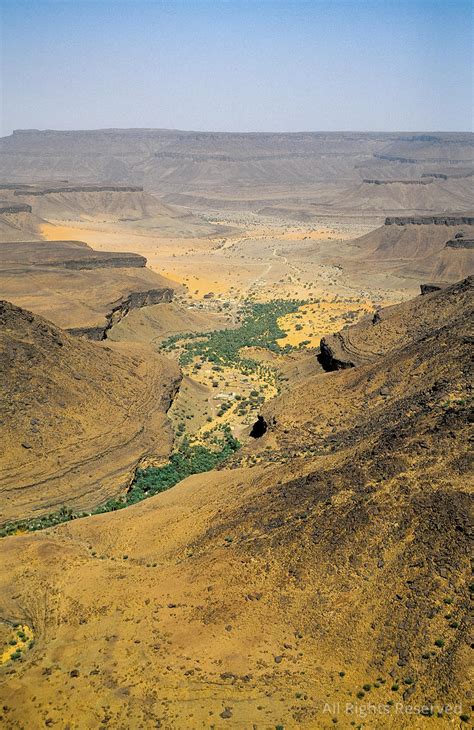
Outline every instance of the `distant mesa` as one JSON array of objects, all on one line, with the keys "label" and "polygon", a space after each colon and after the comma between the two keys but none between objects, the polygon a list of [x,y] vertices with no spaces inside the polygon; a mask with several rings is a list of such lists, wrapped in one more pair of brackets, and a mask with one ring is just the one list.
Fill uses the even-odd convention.
[{"label": "distant mesa", "polygon": [[[16,195],[39,202],[38,214],[64,201],[48,200],[48,190],[57,196],[73,194],[65,191],[91,190],[92,183],[99,189],[143,189],[158,196],[162,203],[204,208],[257,211],[275,207],[292,209],[295,217],[317,216],[342,211],[359,215],[421,213],[431,210],[461,211],[470,209],[472,193],[465,178],[473,173],[473,135],[469,133],[450,133],[428,134],[311,132],[299,133],[220,133],[151,129],[56,131],[20,130],[0,139],[3,176],[28,183],[36,180],[37,190],[18,188]],[[68,182],[44,181],[44,171],[52,160]],[[97,201],[97,210],[104,208]]]},{"label": "distant mesa", "polygon": [[383,185],[399,184],[404,185],[427,185],[433,182],[431,179],[424,180],[390,179],[383,180],[381,179],[363,179],[363,182],[368,184]]},{"label": "distant mesa", "polygon": [[70,186],[57,186],[44,188],[30,187],[26,189],[14,189],[14,196],[42,196],[55,193],[96,192],[143,192],[143,186],[137,186],[103,185],[72,185]]},{"label": "distant mesa", "polygon": [[145,257],[135,253],[96,251],[83,241],[39,241],[5,242],[0,245],[0,269],[10,266],[16,270],[23,265],[27,267],[49,267],[71,269],[122,268],[145,268],[147,261]]}]

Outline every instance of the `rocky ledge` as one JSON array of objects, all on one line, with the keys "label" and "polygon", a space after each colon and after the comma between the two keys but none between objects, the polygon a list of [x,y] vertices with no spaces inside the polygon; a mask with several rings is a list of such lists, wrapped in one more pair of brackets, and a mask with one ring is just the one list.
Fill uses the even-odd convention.
[{"label": "rocky ledge", "polygon": [[0,201],[0,214],[9,214],[25,212],[30,213],[32,212],[32,208],[29,204],[12,203],[9,201]]},{"label": "rocky ledge", "polygon": [[132,310],[161,303],[168,303],[172,301],[174,293],[174,289],[167,287],[163,287],[144,291],[132,292],[126,297],[111,305],[111,310],[106,316],[106,324],[103,326],[72,328],[66,329],[71,335],[76,336],[85,337],[90,340],[100,341],[107,339],[107,332],[116,324],[120,321]]},{"label": "rocky ledge", "polygon": [[448,240],[445,245],[445,248],[464,249],[474,249],[474,239],[458,238],[453,238],[455,239]]},{"label": "rocky ledge", "polygon": [[23,189],[15,190],[14,195],[17,196],[43,196],[49,194],[61,193],[90,192],[143,192],[143,186],[123,186],[101,185],[85,185],[81,186],[77,186],[72,186],[50,187],[38,189]]},{"label": "rocky ledge", "polygon": [[387,217],[385,220],[385,225],[397,225],[401,226],[408,225],[444,225],[448,226],[469,225],[474,225],[474,215],[466,214],[461,214],[457,215],[442,215],[420,216],[409,216]]}]

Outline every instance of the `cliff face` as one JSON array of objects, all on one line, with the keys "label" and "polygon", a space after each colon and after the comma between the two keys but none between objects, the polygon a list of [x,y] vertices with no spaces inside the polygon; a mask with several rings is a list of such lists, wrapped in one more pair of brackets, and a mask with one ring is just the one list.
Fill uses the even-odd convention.
[{"label": "cliff face", "polygon": [[32,212],[32,208],[29,204],[13,203],[9,201],[0,201],[0,214],[9,214],[25,212],[30,213]]},{"label": "cliff face", "polygon": [[474,215],[435,215],[433,216],[405,216],[387,217],[385,220],[385,225],[397,225],[401,226],[408,225],[436,225],[457,226],[466,224],[467,225],[474,225]]},{"label": "cliff face", "polygon": [[57,268],[63,268],[75,270],[81,270],[104,268],[144,268],[146,265],[146,258],[137,254],[130,253],[120,254],[100,252],[94,252],[94,254],[89,256],[85,255],[81,258],[74,259],[74,258],[47,263],[45,265]]},{"label": "cliff face", "polygon": [[97,185],[69,185],[67,186],[60,186],[48,187],[36,189],[32,187],[28,189],[15,189],[14,194],[16,196],[31,196],[38,197],[54,193],[94,192],[143,192],[143,186]]},{"label": "cliff face", "polygon": [[69,328],[68,331],[71,335],[85,337],[91,340],[105,340],[110,329],[124,318],[130,311],[157,304],[172,302],[174,292],[172,288],[164,287],[166,288],[152,289],[145,291],[136,291],[131,293],[118,303],[112,305],[111,311],[106,316],[106,324],[102,327]]},{"label": "cliff face", "polygon": [[57,511],[62,505],[87,510],[126,490],[138,463],[145,455],[153,453],[165,457],[172,442],[165,414],[179,382],[179,370],[173,363],[151,352],[135,348],[131,351],[108,348],[72,337],[46,320],[6,302],[0,302],[0,373],[2,384],[0,434],[2,445],[0,465],[0,522]]}]

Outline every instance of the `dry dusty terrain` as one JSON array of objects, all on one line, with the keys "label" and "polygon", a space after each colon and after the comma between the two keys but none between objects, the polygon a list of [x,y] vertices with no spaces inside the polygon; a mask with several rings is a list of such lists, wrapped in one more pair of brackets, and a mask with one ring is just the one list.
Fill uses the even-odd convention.
[{"label": "dry dusty terrain", "polygon": [[[465,727],[470,711],[468,676],[469,635],[468,462],[465,451],[471,381],[469,354],[472,337],[465,327],[472,314],[472,280],[423,297],[424,323],[397,347],[391,328],[367,322],[365,331],[381,326],[381,352],[375,354],[369,338],[365,365],[333,373],[313,375],[264,409],[270,430],[220,471],[191,477],[166,493],[119,512],[79,520],[34,535],[9,537],[0,542],[2,563],[0,614],[32,630],[35,642],[21,661],[7,664],[2,679],[2,723],[7,729],[49,726],[68,727],[255,728],[319,728],[359,726],[369,728]],[[421,298],[399,310],[404,321],[419,309]],[[374,716],[367,708],[369,702],[386,708]],[[424,706],[425,717],[402,708]],[[365,340],[360,326],[359,348]]]},{"label": "dry dusty terrain", "polygon": [[[470,464],[465,448],[470,438],[472,317],[472,184],[472,135],[383,135],[377,134],[219,135],[150,130],[105,130],[101,132],[30,132],[0,139],[4,175],[21,182],[0,184],[0,296],[33,311],[2,304],[2,379],[7,385],[0,424],[4,446],[1,521],[35,518],[0,530],[0,629],[0,725],[8,730],[114,728],[316,730],[332,727],[385,728],[466,727],[472,715],[467,673],[471,643],[468,631]],[[385,216],[447,213],[466,215],[463,224],[386,223]],[[208,465],[216,432],[242,444],[224,463]],[[149,486],[170,469],[166,492],[150,497]],[[443,288],[419,297],[420,285],[434,278]],[[194,475],[186,478],[193,448],[200,454]],[[109,500],[106,513],[83,517]],[[55,528],[38,529],[44,512]]]}]

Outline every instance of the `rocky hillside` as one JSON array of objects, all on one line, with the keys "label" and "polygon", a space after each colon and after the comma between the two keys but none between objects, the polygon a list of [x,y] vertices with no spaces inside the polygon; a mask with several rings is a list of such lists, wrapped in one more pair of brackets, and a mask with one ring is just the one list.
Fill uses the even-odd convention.
[{"label": "rocky hillside", "polygon": [[411,216],[387,217],[384,225],[354,241],[353,257],[353,268],[380,270],[386,269],[404,277],[436,281],[453,282],[474,273],[474,254],[469,246],[463,246],[459,243],[453,246],[449,241],[471,240],[474,236],[474,217],[470,215],[460,216],[438,216],[416,217]]},{"label": "rocky hillside", "polygon": [[168,361],[139,349],[123,353],[73,338],[47,321],[7,302],[0,304],[0,338],[2,395],[0,431],[2,444],[0,502],[0,522],[54,512],[63,506],[87,510],[122,492],[128,484],[139,461],[148,454],[167,455],[171,439],[165,415],[179,378],[176,368]]},{"label": "rocky hillside", "polygon": [[32,213],[32,207],[27,204],[11,202],[11,200],[0,201],[0,242],[7,241],[19,241],[27,239],[41,239],[41,225],[46,222],[38,216]]},{"label": "rocky hillside", "polygon": [[[65,223],[97,222],[117,225],[123,228],[137,228],[154,231],[155,235],[196,236],[204,236],[225,234],[230,228],[211,224],[187,211],[165,203],[139,186],[118,184],[106,184],[76,183],[66,180],[39,182],[30,182],[35,179],[33,174],[29,179],[30,183],[0,183],[0,193],[3,199],[0,203],[0,222],[2,215],[16,213],[20,210],[30,213],[37,220]],[[38,225],[37,229],[40,233],[45,229]]]},{"label": "rocky hillside", "polygon": [[[468,608],[469,604],[469,510],[467,441],[469,434],[472,334],[468,330],[468,299],[472,299],[472,281],[464,281],[449,289],[414,300],[397,313],[380,313],[385,346],[376,348],[369,328],[357,330],[358,351],[372,353],[366,363],[340,372],[313,375],[266,407],[263,414],[268,430],[219,471],[191,477],[167,492],[119,512],[76,521],[35,535],[10,537],[1,540],[0,616],[33,627],[37,643],[20,661],[10,665],[2,685],[3,722],[9,730],[21,723],[60,723],[66,712],[72,723],[89,727],[98,725],[160,727],[252,727],[325,728],[358,724],[370,728],[462,727],[470,716]],[[381,707],[380,714],[365,714],[368,703]],[[402,708],[409,705],[420,710],[407,714]]]},{"label": "rocky hillside", "polygon": [[335,334],[324,337],[321,341],[321,348],[320,360],[326,370],[334,370],[357,366],[365,363],[372,362],[394,350],[399,350],[414,341],[420,341],[436,328],[435,312],[441,322],[449,320],[455,316],[464,318],[468,329],[471,320],[473,303],[472,298],[474,281],[474,277],[470,277],[461,283],[437,290],[409,301],[379,310],[375,315],[367,316],[354,326],[348,327]]}]

